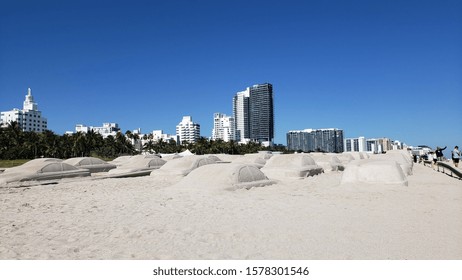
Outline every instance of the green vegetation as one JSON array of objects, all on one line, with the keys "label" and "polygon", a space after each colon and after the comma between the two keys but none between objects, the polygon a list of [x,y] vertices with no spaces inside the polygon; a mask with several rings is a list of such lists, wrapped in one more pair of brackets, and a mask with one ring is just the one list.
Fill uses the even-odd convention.
[{"label": "green vegetation", "polygon": [[[132,142],[141,140],[137,134],[132,134],[129,130],[125,134],[118,132],[115,137],[111,136],[104,138],[99,134],[92,131],[85,133],[77,133],[70,135],[56,135],[53,131],[47,130],[41,133],[33,132],[23,132],[17,122],[12,122],[6,127],[0,128],[0,160],[25,160],[43,157],[58,158],[64,159],[73,157],[92,156],[101,158],[106,160],[115,158],[121,155],[132,155],[137,154],[141,151],[136,150]],[[221,153],[232,154],[240,154],[253,153],[263,150],[272,150],[287,153],[285,146],[279,145],[270,148],[266,148],[257,143],[239,144],[233,141],[225,142],[222,140],[213,141],[202,137],[194,144],[186,142],[178,144],[174,141],[165,142],[164,140],[154,141],[152,135],[144,135],[145,144],[141,148],[142,151],[153,153],[178,153],[189,149],[192,153],[199,154],[217,154]],[[4,164],[17,164],[13,162],[9,163],[5,161]]]},{"label": "green vegetation", "polygon": [[9,168],[21,165],[30,160],[28,159],[19,159],[15,160],[0,160],[0,168]]}]

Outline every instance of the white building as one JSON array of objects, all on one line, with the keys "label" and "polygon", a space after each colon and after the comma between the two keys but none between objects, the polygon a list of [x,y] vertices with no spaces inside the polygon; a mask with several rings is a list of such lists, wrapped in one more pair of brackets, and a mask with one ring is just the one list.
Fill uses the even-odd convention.
[{"label": "white building", "polygon": [[13,110],[9,111],[1,112],[1,122],[2,126],[5,126],[12,122],[18,122],[19,126],[23,131],[27,131],[42,132],[47,130],[47,119],[42,116],[41,111],[38,110],[38,105],[34,101],[30,88],[28,88],[28,93],[25,97],[25,101],[23,103],[23,108],[22,110],[14,108]]},{"label": "white building", "polygon": [[157,142],[161,140],[161,139],[165,142],[171,142],[169,141],[174,140],[178,138],[176,137],[178,136],[174,135],[163,133],[163,130],[153,130],[152,133],[152,140],[155,142]]},{"label": "white building", "polygon": [[232,140],[235,140],[235,125],[234,118],[220,113],[215,113],[214,116],[214,126],[212,132],[212,140],[216,140],[221,139],[226,142],[228,142]]},{"label": "white building", "polygon": [[363,136],[356,138],[348,138],[344,140],[344,151],[347,152],[366,152],[367,150],[366,141],[365,137],[361,137]]},{"label": "white building", "polygon": [[87,133],[92,130],[96,133],[100,134],[105,138],[111,135],[111,136],[115,137],[117,133],[120,129],[117,123],[103,123],[103,126],[100,127],[88,126],[81,124],[77,124],[75,128],[75,132],[77,133],[78,132]]},{"label": "white building", "polygon": [[240,142],[246,142],[250,141],[250,130],[249,123],[250,125],[249,106],[250,92],[250,88],[247,88],[246,90],[239,92],[234,96],[233,101],[233,112],[235,123],[235,139]]},{"label": "white building", "polygon": [[176,142],[180,143],[183,143],[183,141],[187,141],[189,143],[195,143],[200,137],[200,125],[196,123],[193,123],[192,118],[191,116],[184,116],[182,120],[176,127],[176,132],[178,141]]},{"label": "white building", "polygon": [[366,151],[372,153],[379,154],[392,150],[392,146],[391,141],[389,138],[375,138],[371,139],[367,139],[366,142]]},{"label": "white building", "polygon": [[378,154],[386,152],[390,150],[399,150],[404,149],[405,145],[399,141],[392,141],[388,138],[371,138],[367,139],[363,136],[356,138],[349,138],[344,140],[344,152],[363,152],[374,153]]}]

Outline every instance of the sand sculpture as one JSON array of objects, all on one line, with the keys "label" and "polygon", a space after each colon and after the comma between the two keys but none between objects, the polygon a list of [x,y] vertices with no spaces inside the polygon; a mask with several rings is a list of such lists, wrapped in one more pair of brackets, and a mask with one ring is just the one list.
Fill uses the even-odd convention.
[{"label": "sand sculpture", "polygon": [[111,164],[104,161],[98,158],[92,157],[78,157],[74,158],[71,158],[64,161],[66,163],[76,167],[80,169],[87,169],[92,173],[102,172],[106,172],[117,167],[115,164]]},{"label": "sand sculpture", "polygon": [[268,179],[256,166],[236,163],[226,163],[224,164],[211,164],[200,167],[192,171],[176,185],[177,187],[194,188],[204,190],[226,190],[249,189],[255,187],[261,187],[273,184],[276,182]]},{"label": "sand sculpture", "polygon": [[0,185],[4,185],[10,183],[16,183],[32,181],[53,181],[65,178],[84,177],[90,176],[89,170],[85,169],[79,169],[66,163],[59,159],[49,158],[41,158],[32,160],[20,166],[7,169],[2,173],[0,175]]},{"label": "sand sculpture", "polygon": [[216,156],[211,155],[205,156],[200,156],[192,155],[190,156],[186,156],[181,158],[173,159],[169,161],[159,169],[152,172],[150,176],[185,176],[195,169],[201,166],[209,164],[214,164],[222,161]]},{"label": "sand sculpture", "polygon": [[359,184],[364,183],[378,185],[391,185],[389,184],[407,186],[408,184],[407,178],[400,165],[396,161],[392,160],[363,159],[361,160],[356,160],[349,163],[346,167],[342,177],[341,184]]},{"label": "sand sculpture", "polygon": [[323,170],[309,155],[305,154],[289,154],[285,155],[276,155],[270,158],[265,165],[261,170],[265,174],[271,179],[281,179],[289,177],[294,178],[300,178],[317,175],[323,172]]}]

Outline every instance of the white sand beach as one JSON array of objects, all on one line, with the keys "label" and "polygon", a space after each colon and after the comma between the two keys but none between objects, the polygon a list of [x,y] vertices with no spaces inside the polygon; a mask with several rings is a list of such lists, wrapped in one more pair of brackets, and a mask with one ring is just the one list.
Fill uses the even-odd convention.
[{"label": "white sand beach", "polygon": [[462,181],[418,164],[414,164],[412,175],[407,175],[407,186],[399,184],[340,184],[343,171],[331,171],[303,179],[289,178],[268,186],[230,191],[220,187],[203,187],[200,181],[181,181],[153,176],[96,180],[90,181],[86,179],[63,181],[57,184],[15,188],[0,188],[0,259],[206,259],[430,259],[434,260],[462,259]]}]

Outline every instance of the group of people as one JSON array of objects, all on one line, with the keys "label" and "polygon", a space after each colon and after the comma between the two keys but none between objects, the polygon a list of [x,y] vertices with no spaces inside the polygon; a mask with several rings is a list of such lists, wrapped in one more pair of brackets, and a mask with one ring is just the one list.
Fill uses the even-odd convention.
[{"label": "group of people", "polygon": [[[442,161],[443,159],[443,149],[444,151],[447,147],[448,146],[443,147],[445,148],[437,147],[434,152],[432,150],[428,155],[428,160],[434,161],[433,162],[435,165],[437,161]],[[452,160],[454,164],[455,167],[458,167],[459,162],[461,157],[461,153],[459,150],[458,146],[455,146],[455,147],[451,153],[452,155]]]}]

